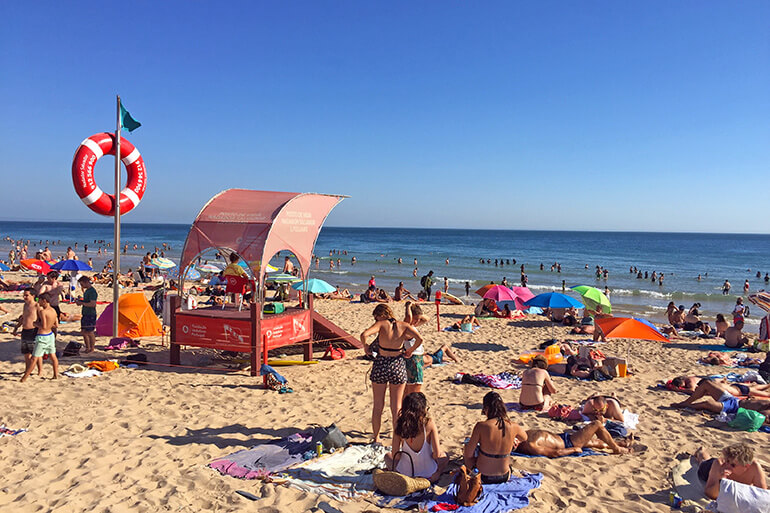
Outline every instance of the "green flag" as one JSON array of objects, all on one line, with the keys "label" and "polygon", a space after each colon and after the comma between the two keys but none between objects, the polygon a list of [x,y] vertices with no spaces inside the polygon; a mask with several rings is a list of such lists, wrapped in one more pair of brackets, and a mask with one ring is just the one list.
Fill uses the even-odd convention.
[{"label": "green flag", "polygon": [[124,128],[131,132],[142,125],[132,117],[129,112],[125,109],[121,102],[120,107],[121,128]]}]

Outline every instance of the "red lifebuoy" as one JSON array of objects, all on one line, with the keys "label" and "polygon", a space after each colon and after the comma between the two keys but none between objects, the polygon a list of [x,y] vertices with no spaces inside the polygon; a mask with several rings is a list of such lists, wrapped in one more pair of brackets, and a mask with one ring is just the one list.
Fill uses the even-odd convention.
[{"label": "red lifebuoy", "polygon": [[[77,149],[72,164],[72,179],[76,192],[83,202],[93,211],[104,216],[114,216],[115,200],[113,195],[106,193],[96,185],[94,178],[94,167],[97,160],[106,154],[115,155],[114,134],[108,133],[99,133],[84,140]],[[142,158],[138,150],[128,141],[121,137],[120,144],[121,159],[127,170],[127,184],[120,194],[120,211],[121,215],[131,211],[141,200],[146,188],[146,169]]]}]

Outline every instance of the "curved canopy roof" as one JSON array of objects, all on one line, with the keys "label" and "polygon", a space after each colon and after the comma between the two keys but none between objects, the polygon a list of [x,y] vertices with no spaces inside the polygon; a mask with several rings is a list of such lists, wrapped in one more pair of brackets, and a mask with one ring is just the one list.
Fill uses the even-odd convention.
[{"label": "curved canopy roof", "polygon": [[216,249],[227,255],[235,251],[246,262],[257,280],[262,281],[264,270],[261,264],[281,250],[290,250],[299,262],[303,280],[309,270],[315,243],[324,221],[330,212],[345,196],[320,194],[228,189],[214,196],[201,210],[195,220],[185,241],[179,268],[187,268],[199,254],[210,249]]}]

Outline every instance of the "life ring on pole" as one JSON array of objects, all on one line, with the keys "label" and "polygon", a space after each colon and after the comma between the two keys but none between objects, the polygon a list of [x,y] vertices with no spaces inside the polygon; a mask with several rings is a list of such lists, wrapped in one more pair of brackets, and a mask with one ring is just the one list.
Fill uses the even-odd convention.
[{"label": "life ring on pole", "polygon": [[[104,192],[94,181],[94,168],[96,161],[104,155],[115,155],[114,134],[110,133],[98,133],[84,140],[77,149],[72,164],[72,177],[75,190],[82,201],[93,211],[104,216],[114,216],[115,196]],[[127,184],[120,194],[120,211],[121,215],[130,211],[139,204],[145,192],[147,175],[143,160],[138,150],[128,141],[121,137],[120,144],[120,157],[127,170]]]}]

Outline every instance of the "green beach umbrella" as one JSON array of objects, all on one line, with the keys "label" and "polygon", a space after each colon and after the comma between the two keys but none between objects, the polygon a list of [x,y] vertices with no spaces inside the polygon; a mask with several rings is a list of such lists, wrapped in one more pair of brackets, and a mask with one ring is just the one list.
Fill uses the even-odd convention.
[{"label": "green beach umbrella", "polygon": [[266,274],[265,281],[271,281],[277,283],[293,283],[302,280],[297,277],[290,274],[284,273],[277,273],[275,274]]},{"label": "green beach umbrella", "polygon": [[609,300],[604,293],[597,288],[589,286],[582,285],[580,286],[570,287],[580,294],[586,302],[586,306],[595,310],[598,305],[601,305],[604,313],[611,313],[612,308]]}]

